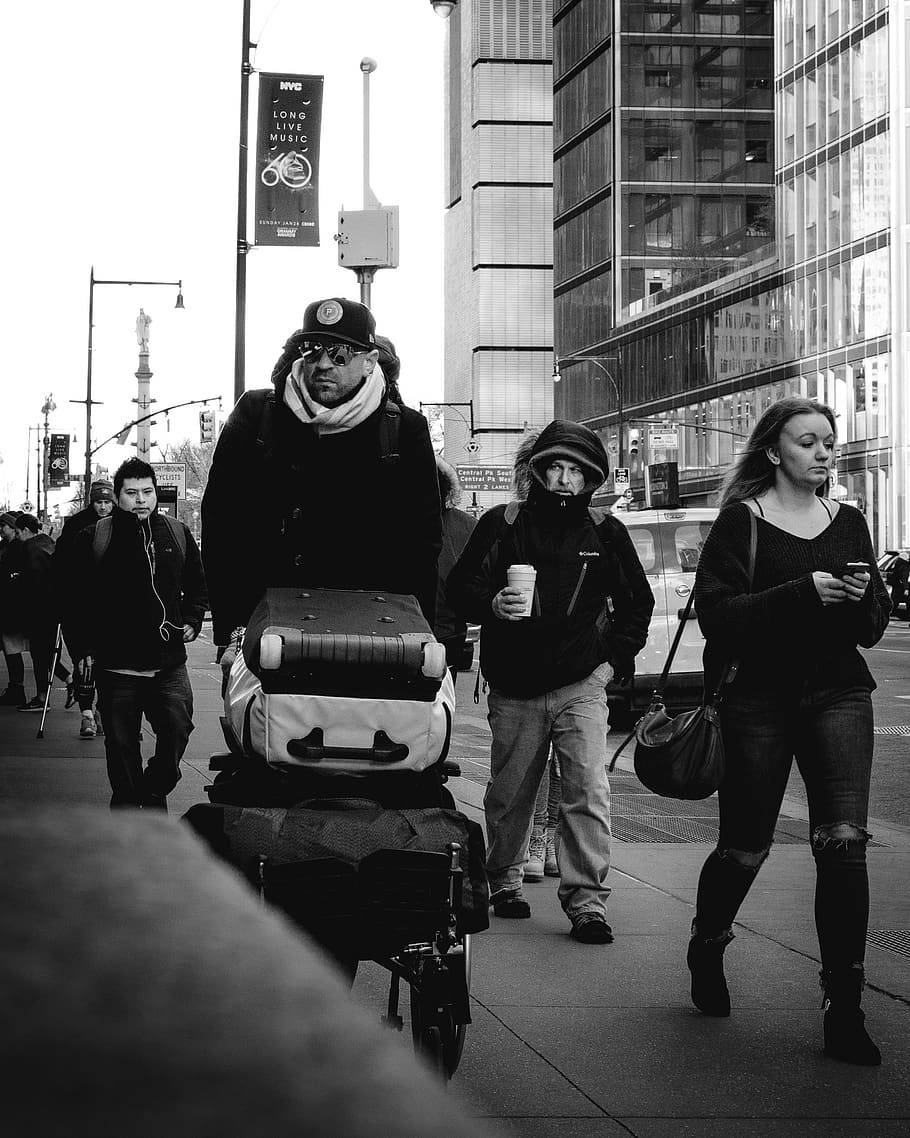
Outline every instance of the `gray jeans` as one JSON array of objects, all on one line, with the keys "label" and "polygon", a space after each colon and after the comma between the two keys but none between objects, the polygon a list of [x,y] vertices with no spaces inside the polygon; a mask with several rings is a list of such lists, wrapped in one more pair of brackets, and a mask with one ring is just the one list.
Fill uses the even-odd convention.
[{"label": "gray jeans", "polygon": [[571,917],[588,910],[603,913],[610,890],[605,884],[610,862],[610,792],[606,769],[607,707],[604,687],[613,674],[609,664],[603,664],[583,680],[528,698],[511,697],[491,688],[488,700],[488,718],[492,732],[491,777],[484,799],[488,838],[487,867],[491,891],[520,888],[536,798],[551,744],[558,760],[562,784],[562,799],[559,811],[560,842],[558,858],[561,881],[558,894],[565,913]]}]

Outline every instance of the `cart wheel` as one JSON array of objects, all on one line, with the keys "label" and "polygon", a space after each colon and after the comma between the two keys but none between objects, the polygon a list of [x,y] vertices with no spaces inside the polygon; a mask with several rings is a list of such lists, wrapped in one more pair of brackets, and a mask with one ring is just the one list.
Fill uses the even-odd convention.
[{"label": "cart wheel", "polygon": [[282,639],[280,635],[273,633],[264,633],[260,640],[260,665],[263,670],[276,670],[280,668],[282,659]]},{"label": "cart wheel", "polygon": [[459,1030],[453,1021],[450,1007],[438,1008],[429,1004],[425,994],[412,986],[410,994],[411,1027],[414,1050],[429,1066],[445,1080],[449,1080],[457,1068],[464,1042],[464,1033],[462,1029],[459,1046]]}]

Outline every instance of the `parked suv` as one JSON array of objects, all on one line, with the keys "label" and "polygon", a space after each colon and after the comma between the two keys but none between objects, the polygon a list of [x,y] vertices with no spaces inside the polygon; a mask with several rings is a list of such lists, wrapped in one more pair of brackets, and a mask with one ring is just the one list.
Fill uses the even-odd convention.
[{"label": "parked suv", "polygon": [[[638,511],[615,511],[615,515],[627,527],[655,597],[655,602],[646,645],[636,658],[636,671],[631,686],[608,685],[607,690],[611,725],[618,728],[631,725],[645,709],[662,670],[682,612],[693,588],[698,556],[719,509],[709,507],[681,508]],[[674,660],[666,693],[666,703],[675,710],[697,706],[701,698],[703,684],[702,655],[704,640],[697,623],[693,606]]]}]

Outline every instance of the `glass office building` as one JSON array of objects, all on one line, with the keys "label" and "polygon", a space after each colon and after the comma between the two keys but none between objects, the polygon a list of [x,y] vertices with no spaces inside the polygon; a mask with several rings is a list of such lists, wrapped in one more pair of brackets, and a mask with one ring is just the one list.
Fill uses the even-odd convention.
[{"label": "glass office building", "polygon": [[[564,337],[571,350],[614,357],[623,384],[626,442],[633,442],[633,483],[649,461],[677,460],[683,497],[690,502],[714,502],[723,472],[761,413],[786,394],[803,394],[831,404],[839,418],[838,496],[864,510],[879,549],[910,543],[910,504],[908,500],[908,205],[908,4],[883,0],[784,0],[775,5],[774,54],[774,190],[770,214],[777,235],[721,268],[706,262],[688,281],[671,278],[663,289],[634,300],[635,285],[620,296],[613,328],[596,339]],[[557,412],[582,419],[611,436],[617,420],[607,395],[592,374],[577,377],[575,368],[558,390]],[[650,443],[673,440],[672,423],[678,445],[666,450]],[[561,58],[558,19],[554,39],[555,59]],[[637,265],[623,261],[629,282]],[[565,351],[557,318],[557,351]],[[744,15],[749,5],[730,5]]]},{"label": "glass office building", "polygon": [[554,6],[554,106],[555,298],[556,341],[561,355],[586,350],[650,297],[730,270],[771,240],[774,226],[773,181],[772,0],[631,0],[558,0]]},{"label": "glass office building", "polygon": [[[445,456],[454,465],[511,466],[514,449],[525,428],[539,428],[552,418],[553,287],[552,132],[552,0],[461,0],[448,19],[447,109],[447,212],[445,224],[445,402],[461,405],[445,409]],[[478,493],[478,505],[485,506],[509,496],[501,493]],[[476,432],[472,441],[467,427],[472,413]]]}]

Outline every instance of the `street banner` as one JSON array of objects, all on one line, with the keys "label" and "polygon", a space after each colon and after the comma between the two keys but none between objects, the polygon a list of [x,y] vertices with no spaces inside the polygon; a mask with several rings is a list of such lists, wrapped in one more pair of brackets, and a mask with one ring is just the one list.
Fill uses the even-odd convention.
[{"label": "street banner", "polygon": [[161,496],[161,491],[166,487],[173,487],[177,490],[176,497],[186,499],[186,473],[187,465],[184,461],[176,463],[151,463],[155,472],[156,480],[159,490],[159,500]]},{"label": "street banner", "polygon": [[255,244],[262,246],[319,246],[318,209],[318,168],[323,82],[324,77],[260,72],[259,78],[258,125],[256,149],[255,218]]},{"label": "street banner", "polygon": [[462,489],[469,492],[475,492],[482,491],[487,492],[510,491],[512,487],[513,467],[504,465],[490,466],[466,465],[458,465],[456,469]]},{"label": "street banner", "polygon": [[48,473],[47,484],[49,488],[57,488],[68,485],[70,476],[69,467],[70,434],[50,434],[50,440],[48,454]]}]

